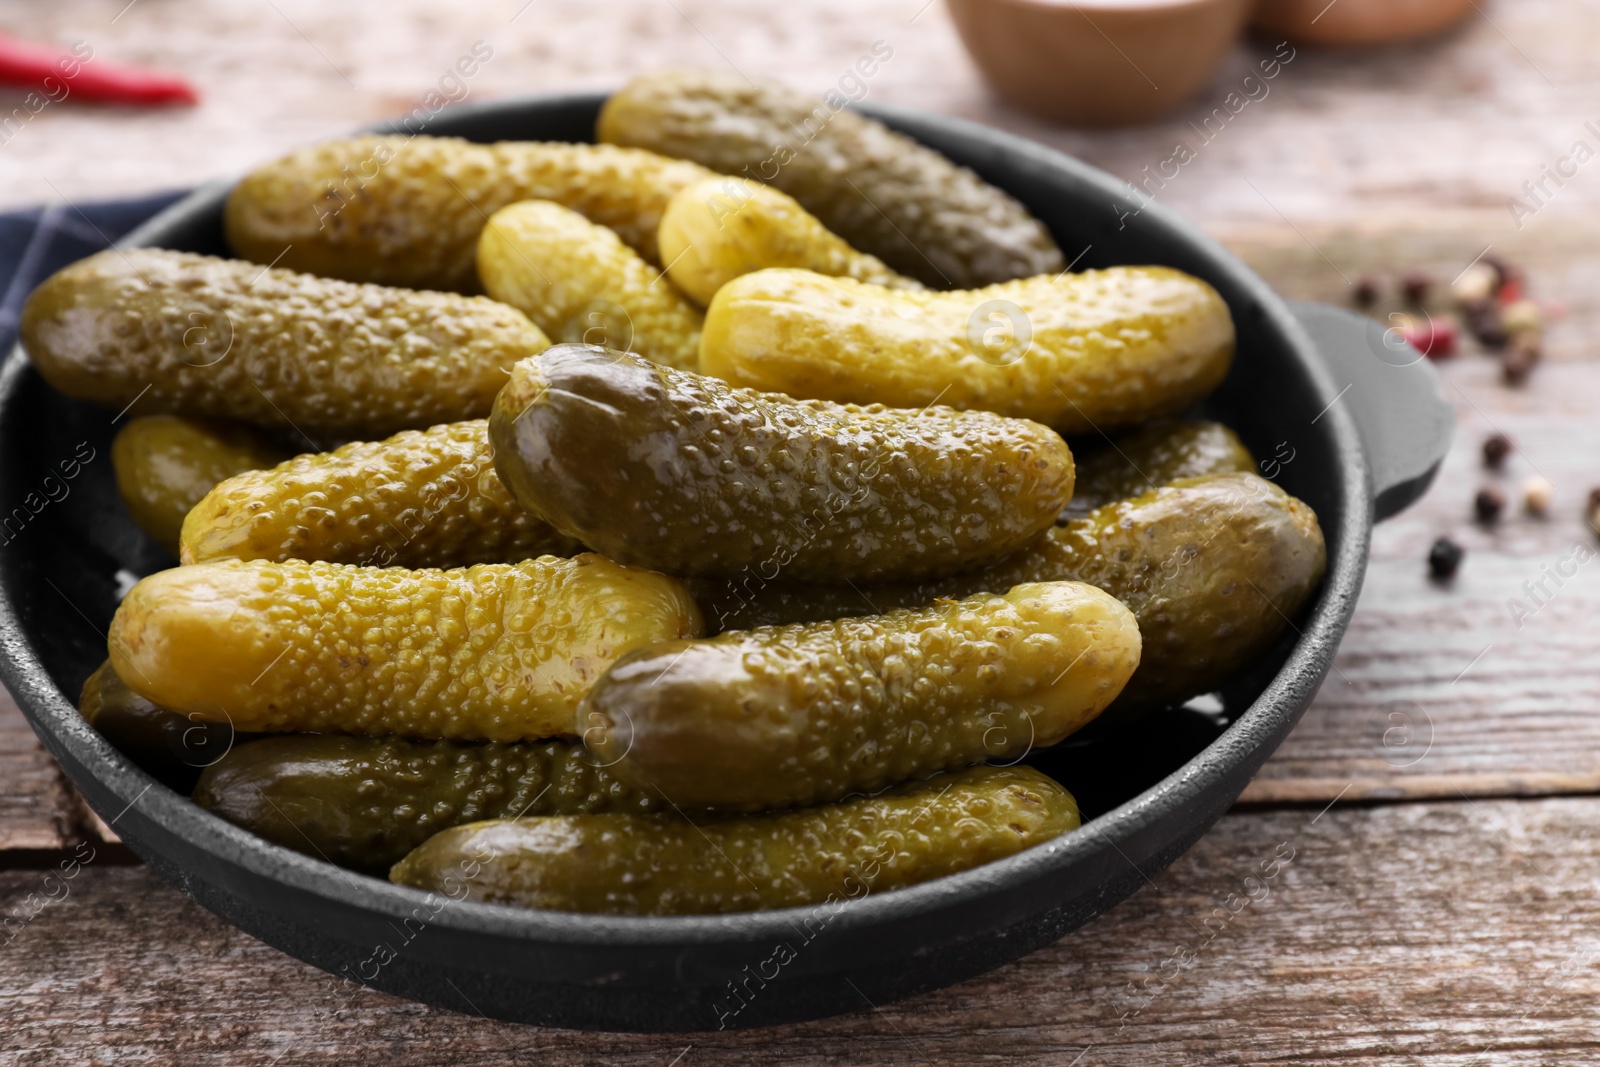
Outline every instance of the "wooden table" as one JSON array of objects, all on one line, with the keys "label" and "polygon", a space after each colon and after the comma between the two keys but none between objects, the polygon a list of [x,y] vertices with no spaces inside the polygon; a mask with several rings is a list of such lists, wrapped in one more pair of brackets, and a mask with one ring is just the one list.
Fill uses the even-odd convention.
[{"label": "wooden table", "polygon": [[[1594,546],[1580,504],[1600,476],[1600,368],[1587,343],[1600,319],[1600,163],[1588,163],[1518,227],[1507,199],[1594,132],[1600,10],[1552,0],[1482,3],[1483,17],[1429,46],[1353,55],[1300,53],[1159,195],[1208,228],[1292,296],[1342,300],[1356,276],[1422,266],[1446,282],[1488,247],[1527,266],[1536,293],[1568,308],[1548,336],[1547,363],[1523,390],[1502,387],[1493,361],[1471,351],[1441,368],[1459,415],[1458,441],[1428,498],[1376,532],[1367,584],[1333,675],[1297,730],[1214,832],[1134,898],[1048,949],[957,987],[835,1019],[753,1033],[661,1037],[572,1033],[493,1023],[370,993],[337,1002],[321,974],[223,925],[107,842],[11,707],[0,708],[0,916],[35,910],[49,870],[76,847],[97,857],[0,950],[0,1049],[16,1062],[423,1063],[659,1064],[1002,1062],[1065,1064],[1263,1063],[1480,1065],[1597,1062],[1600,770],[1600,563],[1587,563],[1520,626],[1508,601],[1576,544]],[[914,0],[820,0],[803,6],[680,0],[618,0],[580,5],[517,1],[458,8],[418,1],[337,5],[283,0],[59,0],[49,7],[0,3],[0,26],[32,37],[88,40],[100,55],[181,67],[203,87],[203,108],[153,114],[53,104],[0,146],[0,198],[81,200],[180,185],[233,172],[295,144],[413,108],[453,60],[481,38],[496,54],[469,86],[473,99],[529,90],[613,85],[634,70],[666,65],[730,65],[822,92],[877,39],[895,49],[867,96],[970,117],[1032,135],[1133,180],[1186,140],[1269,44],[1243,46],[1214,84],[1168,121],[1108,134],[1052,130],[996,104],[975,77],[940,5]],[[1517,483],[1537,471],[1557,485],[1555,509],[1544,521],[1513,514],[1492,530],[1470,522],[1471,495],[1482,482]],[[1266,898],[1248,904],[1207,941],[1198,926],[1264,858],[1293,854]],[[1453,586],[1430,584],[1421,560],[1441,533],[1457,536],[1469,553]],[[1479,441],[1496,428],[1520,445],[1503,478],[1479,469]]]}]

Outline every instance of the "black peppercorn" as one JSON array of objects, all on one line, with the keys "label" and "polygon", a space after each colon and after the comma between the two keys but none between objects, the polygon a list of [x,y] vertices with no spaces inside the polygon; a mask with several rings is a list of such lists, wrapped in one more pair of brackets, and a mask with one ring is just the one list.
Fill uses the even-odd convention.
[{"label": "black peppercorn", "polygon": [[1442,580],[1451,578],[1457,573],[1465,551],[1457,544],[1446,537],[1440,537],[1433,543],[1428,554],[1428,564],[1431,575],[1436,579]]},{"label": "black peppercorn", "polygon": [[1364,275],[1355,282],[1353,296],[1354,301],[1358,307],[1369,308],[1376,303],[1379,295],[1379,284],[1376,278],[1370,275]]},{"label": "black peppercorn", "polygon": [[1462,310],[1463,320],[1467,329],[1483,347],[1493,350],[1499,350],[1509,342],[1509,332],[1505,326],[1500,305],[1492,299],[1484,299],[1464,306]]},{"label": "black peppercorn", "polygon": [[1499,518],[1506,504],[1506,497],[1500,489],[1494,486],[1487,486],[1479,490],[1475,498],[1474,505],[1476,516],[1481,523],[1492,524]]},{"label": "black peppercorn", "polygon": [[1425,301],[1432,286],[1432,277],[1424,271],[1418,270],[1410,270],[1403,275],[1401,282],[1402,291],[1405,299],[1410,303],[1420,305]]},{"label": "black peppercorn", "polygon": [[1483,464],[1488,468],[1497,470],[1502,468],[1506,459],[1513,448],[1512,442],[1505,434],[1497,432],[1486,438],[1482,445]]},{"label": "black peppercorn", "polygon": [[1507,385],[1516,386],[1524,384],[1542,358],[1541,346],[1536,336],[1518,335],[1502,358],[1502,378]]}]

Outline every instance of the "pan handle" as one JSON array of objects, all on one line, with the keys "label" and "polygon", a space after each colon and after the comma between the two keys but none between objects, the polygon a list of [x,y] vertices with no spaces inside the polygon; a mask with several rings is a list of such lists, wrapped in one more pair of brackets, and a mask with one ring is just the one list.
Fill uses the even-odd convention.
[{"label": "pan handle", "polygon": [[1291,301],[1290,308],[1315,345],[1342,392],[1335,402],[1347,405],[1359,429],[1373,475],[1375,521],[1381,521],[1403,511],[1426,491],[1450,447],[1455,425],[1455,409],[1443,398],[1438,372],[1421,353],[1379,322],[1349,310],[1325,304]]}]

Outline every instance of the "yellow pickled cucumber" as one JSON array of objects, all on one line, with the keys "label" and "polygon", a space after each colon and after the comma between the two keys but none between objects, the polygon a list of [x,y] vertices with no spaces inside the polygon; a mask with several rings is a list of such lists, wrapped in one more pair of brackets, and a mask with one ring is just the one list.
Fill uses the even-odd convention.
[{"label": "yellow pickled cucumber", "polygon": [[664,365],[687,369],[696,367],[702,316],[660,271],[652,268],[610,230],[589,221],[577,212],[550,201],[527,201],[499,210],[486,223],[477,250],[477,265],[482,284],[490,296],[523,312],[552,338],[635,352]]},{"label": "yellow pickled cucumber", "polygon": [[237,254],[260,263],[273,262],[325,276],[427,289],[479,292],[475,268],[476,246],[486,218],[511,203],[532,199],[556,201],[611,229],[648,260],[657,263],[656,232],[664,205],[679,188],[711,175],[704,167],[641,150],[604,145],[527,142],[473,143],[456,138],[364,136],[308,146],[250,172],[232,191],[225,212],[226,237]]},{"label": "yellow pickled cucumber", "polygon": [[918,408],[933,403],[1033,419],[1067,433],[1110,429],[1180,412],[1209,393],[1227,375],[1236,339],[1229,310],[1215,290],[1197,278],[1163,267],[1118,267],[1105,270],[1031,278],[964,292],[899,291],[801,270],[775,269],[744,275],[720,289],[707,311],[700,352],[700,371],[737,385],[804,398]]},{"label": "yellow pickled cucumber", "polygon": [[1092,584],[1123,601],[1137,617],[1144,647],[1139,668],[1104,717],[1133,717],[1218,688],[1274,645],[1319,587],[1327,560],[1324,538],[1313,510],[1272,483],[1245,471],[1178,480],[1150,493],[1112,503],[1054,529],[1028,547],[989,566],[934,582],[821,586],[779,581],[697,581],[691,584],[711,629],[732,629],[873,614],[894,608],[924,605],[938,598],[1001,590],[1023,582],[1074,581]]},{"label": "yellow pickled cucumber", "polygon": [[927,577],[957,572],[1021,548],[1051,526],[1073,490],[1071,451],[1058,435],[1037,423],[941,407],[904,410],[810,402],[732,387],[721,381],[593,346],[561,345],[516,366],[489,420],[497,468],[514,497],[558,530],[615,559],[679,575],[783,574],[797,580],[840,582],[866,578]]},{"label": "yellow pickled cucumber", "polygon": [[491,741],[530,740],[573,733],[576,706],[593,681],[619,656],[650,643],[697,634],[701,624],[697,607],[673,579],[587,554],[570,560],[550,558],[441,571],[359,567],[321,562],[219,561],[161,571],[142,580],[122,601],[109,631],[112,666],[128,687],[163,708],[265,732],[322,732]]},{"label": "yellow pickled cucumber", "polygon": [[769,186],[733,177],[718,177],[685,186],[668,204],[658,229],[660,253],[674,284],[702,307],[710,303],[719,288],[735,278],[765,268],[798,268],[890,287],[920,289],[921,282],[899,274],[875,257],[857,251],[825,227],[793,198]]},{"label": "yellow pickled cucumber", "polygon": [[217,484],[241,472],[274,466],[285,458],[287,452],[268,436],[247,426],[172,416],[151,416],[130,420],[115,436],[110,450],[119,494],[134,523],[175,556],[179,551],[179,536],[185,516]]},{"label": "yellow pickled cucumber", "polygon": [[480,822],[437,833],[392,869],[392,881],[476,901],[564,911],[634,915],[713,914],[837,902],[914,885],[1013,855],[1079,827],[1080,817],[1074,797],[1054,781],[1030,767],[977,767],[846,802],[789,812],[695,825],[683,820],[627,814],[578,815]]},{"label": "yellow pickled cucumber", "polygon": [[622,783],[657,792],[678,806],[753,809],[824,802],[989,759],[1018,759],[1032,748],[1053,745],[1092,719],[1118,695],[1140,661],[1141,634],[1131,611],[1101,589],[1072,582],[1044,582],[876,616],[723,633],[717,638],[663,642],[619,659],[589,693],[578,713],[584,742]]},{"label": "yellow pickled cucumber", "polygon": [[967,288],[1062,270],[1063,258],[1048,229],[1014,198],[938,152],[848,108],[838,91],[818,98],[776,82],[729,71],[669,70],[638,75],[607,100],[597,123],[597,139],[695,161],[718,172],[766,182],[793,196],[829,229],[856,248],[878,256],[895,269],[936,287]]},{"label": "yellow pickled cucumber", "polygon": [[486,298],[354,284],[245,262],[156,249],[101,252],[53,274],[27,300],[20,325],[23,342],[40,375],[66,395],[116,409],[232,419],[305,433],[366,437],[486,415],[511,363],[547,348],[549,341],[522,313]]},{"label": "yellow pickled cucumber", "polygon": [[443,567],[515,561],[545,555],[572,555],[583,548],[516,504],[496,473],[485,419],[404,432],[378,442],[353,442],[332,452],[301,455],[274,467],[241,474],[216,486],[195,506],[183,524],[180,557],[185,564],[217,559],[316,560],[372,566]]}]

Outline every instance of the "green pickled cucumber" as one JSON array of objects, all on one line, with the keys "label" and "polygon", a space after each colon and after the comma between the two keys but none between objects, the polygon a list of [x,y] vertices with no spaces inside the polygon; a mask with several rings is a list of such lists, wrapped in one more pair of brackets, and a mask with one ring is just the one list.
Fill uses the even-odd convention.
[{"label": "green pickled cucumber", "polygon": [[985,413],[930,407],[917,411],[806,402],[731,387],[713,378],[658,366],[633,355],[588,346],[561,345],[516,366],[489,421],[497,468],[515,498],[558,530],[615,559],[679,575],[785,574],[800,581],[948,575],[1016,550],[1048,528],[1072,492],[1072,458],[1063,440],[1042,425]]},{"label": "green pickled cucumber", "polygon": [[1054,781],[1029,767],[977,767],[837,804],[696,826],[686,821],[618,814],[573,816],[477,823],[439,833],[394,867],[392,881],[476,901],[564,911],[637,915],[707,914],[826,904],[906,887],[1003,859],[1079,827],[1080,817],[1074,797]]},{"label": "green pickled cucumber", "polygon": [[1069,517],[1079,517],[1109,503],[1141,495],[1179,480],[1212,474],[1256,471],[1255,459],[1233,431],[1221,423],[1201,420],[1161,420],[1120,435],[1094,449],[1074,449],[1077,465],[1074,495],[1065,512]]},{"label": "green pickled cucumber", "polygon": [[1325,540],[1310,507],[1255,474],[1239,472],[1182,480],[1152,492],[1101,507],[1087,517],[1071,521],[1002,562],[939,582],[810,587],[788,582],[691,582],[712,631],[863,615],[1029,582],[1080,581],[1102,588],[1132,609],[1144,638],[1140,668],[1102,719],[1130,718],[1215,690],[1271,647],[1284,634],[1320,584],[1326,564]]},{"label": "green pickled cucumber", "polygon": [[362,567],[321,562],[216,561],[166,570],[142,579],[123,599],[110,625],[108,644],[114,669],[128,687],[163,708],[266,733],[321,732],[434,739],[515,741],[574,734],[578,701],[611,662],[635,648],[700,632],[699,610],[679,583],[661,575],[587,555],[445,570]]},{"label": "green pickled cucumber", "polygon": [[194,800],[204,808],[276,844],[352,869],[381,874],[440,829],[487,819],[618,812],[644,814],[663,807],[658,799],[619,784],[589,758],[581,745],[565,741],[475,744],[309,735],[271,738],[238,746],[203,772],[193,792]]},{"label": "green pickled cucumber", "polygon": [[687,369],[696,368],[702,316],[660,271],[653,268],[609,230],[560,205],[546,201],[526,201],[506,207],[490,217],[479,240],[477,260],[479,275],[490,296],[522,311],[553,338],[633,351],[665,365]]},{"label": "green pickled cucumber", "polygon": [[597,139],[694,161],[718,172],[768,183],[793,197],[830,230],[858,250],[874,255],[901,273],[943,288],[970,288],[1064,269],[1063,257],[1047,229],[1015,199],[944,156],[844,107],[844,99],[818,99],[768,80],[753,82],[739,74],[701,71],[664,71],[637,76],[606,102],[599,119]]},{"label": "green pickled cucumber", "polygon": [[822,802],[990,759],[1015,761],[1032,748],[1053,745],[1089,721],[1117,696],[1139,662],[1141,637],[1132,613],[1106,592],[1075,582],[1045,582],[861,618],[729,632],[712,639],[665,642],[621,658],[595,685],[578,711],[584,742],[620,781],[654,791],[680,806],[747,810]]},{"label": "green pickled cucumber", "polygon": [[516,561],[543,555],[573,555],[583,548],[516,504],[495,472],[485,419],[404,432],[380,442],[354,442],[329,453],[301,455],[272,468],[240,474],[216,486],[193,508],[183,526],[180,557],[184,564],[216,559],[317,560],[373,566],[450,567]]},{"label": "green pickled cucumber", "polygon": [[1145,266],[1036,277],[964,291],[897,290],[804,270],[770,268],[741,276],[720,288],[707,310],[701,338],[699,370],[739,386],[786,393],[799,398],[918,407],[933,403],[1033,419],[1065,433],[1101,432],[1178,414],[1208,395],[1226,377],[1234,354],[1235,332],[1229,309],[1216,290],[1202,280],[1170,268]]},{"label": "green pickled cucumber", "polygon": [[355,284],[189,253],[144,248],[102,252],[60,270],[33,292],[22,311],[21,336],[34,365],[49,383],[68,396],[116,409],[230,419],[303,433],[368,437],[486,415],[510,365],[549,346],[547,338],[518,311],[487,299]]},{"label": "green pickled cucumber", "polygon": [[803,209],[793,198],[773,188],[739,178],[721,177],[700,181],[680,191],[668,204],[658,231],[661,254],[671,280],[690,298],[704,308],[724,284],[742,275],[765,268],[792,267],[898,288],[923,288],[919,281],[896,273],[876,257],[856,251]]},{"label": "green pickled cucumber", "polygon": [[222,759],[233,746],[257,736],[237,733],[228,722],[210,722],[169,712],[134,692],[120,680],[108,659],[84,682],[78,709],[85,720],[115,748],[156,779],[179,792],[189,792],[203,769]]},{"label": "green pickled cucumber", "polygon": [[130,420],[117,434],[112,443],[111,456],[119,494],[134,523],[175,556],[179,552],[179,536],[185,516],[217,484],[241,472],[275,466],[289,454],[270,437],[250,427],[211,420],[190,419],[174,416],[149,416]]},{"label": "green pickled cucumber", "polygon": [[477,144],[455,138],[388,136],[364,136],[305,147],[250,173],[233,189],[225,210],[226,239],[238,254],[260,263],[274,262],[324,276],[426,289],[480,292],[474,266],[477,244],[486,218],[513,202],[536,199],[555,201],[612,230],[649,261],[657,262],[656,231],[664,205],[678,189],[711,175],[701,166],[634,149],[605,145],[523,142]]}]

